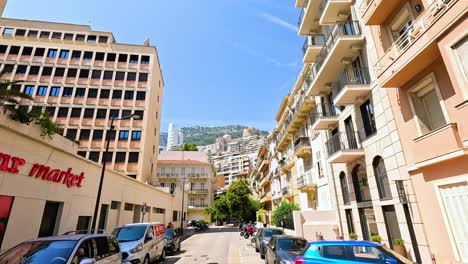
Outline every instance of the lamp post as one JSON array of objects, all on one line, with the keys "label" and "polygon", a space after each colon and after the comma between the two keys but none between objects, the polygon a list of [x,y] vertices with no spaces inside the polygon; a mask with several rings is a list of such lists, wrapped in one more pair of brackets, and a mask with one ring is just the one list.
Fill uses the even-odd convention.
[{"label": "lamp post", "polygon": [[97,217],[99,209],[100,200],[101,196],[102,188],[104,177],[107,161],[107,157],[109,149],[110,139],[110,134],[113,130],[114,132],[113,122],[116,120],[121,120],[135,118],[133,119],[138,119],[142,118],[138,115],[136,114],[133,114],[125,116],[119,118],[117,117],[110,117],[111,122],[109,130],[107,131],[106,140],[106,149],[104,153],[103,160],[102,170],[101,172],[100,179],[97,196],[96,201],[93,218],[92,219],[92,224],[90,228],[91,230],[96,229]]},{"label": "lamp post", "polygon": [[184,205],[185,189],[185,177],[183,177],[182,188],[182,203],[181,208],[182,206],[181,211],[181,223],[180,236],[184,235],[183,234],[184,215]]}]

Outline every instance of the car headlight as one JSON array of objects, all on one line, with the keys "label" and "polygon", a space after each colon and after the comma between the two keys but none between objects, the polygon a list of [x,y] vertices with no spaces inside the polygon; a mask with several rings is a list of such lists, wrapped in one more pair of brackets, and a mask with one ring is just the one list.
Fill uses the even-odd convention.
[{"label": "car headlight", "polygon": [[293,262],[286,260],[280,260],[280,264],[293,264]]},{"label": "car headlight", "polygon": [[143,246],[142,244],[138,244],[137,246],[130,250],[130,253],[134,254],[139,252],[143,250]]}]

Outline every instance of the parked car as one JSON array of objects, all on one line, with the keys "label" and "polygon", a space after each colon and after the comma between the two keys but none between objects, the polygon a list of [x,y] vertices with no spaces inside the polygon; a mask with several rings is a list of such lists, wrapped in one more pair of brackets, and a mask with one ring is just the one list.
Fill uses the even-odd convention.
[{"label": "parked car", "polygon": [[166,242],[165,225],[158,223],[137,223],[135,224],[130,224],[114,229],[112,233],[118,240],[122,253],[122,259],[124,264],[142,263],[147,264],[157,259],[161,261],[165,260],[166,254],[165,245],[166,247]]},{"label": "parked car", "polygon": [[310,242],[304,251],[297,258],[296,256],[295,264],[310,264],[351,263],[361,263],[400,264],[412,264],[412,262],[392,250],[383,247],[379,244],[367,241],[316,241],[314,242]]},{"label": "parked car", "polygon": [[166,236],[166,253],[173,255],[175,251],[176,252],[180,251],[181,247],[181,243],[179,235],[171,228],[167,228],[165,232]]},{"label": "parked car", "polygon": [[0,255],[0,264],[21,264],[25,263],[32,264],[42,264],[46,263],[51,264],[97,264],[118,263],[122,263],[122,256],[119,245],[115,237],[109,234],[73,234],[69,235],[65,235],[39,238],[23,242],[17,245]]},{"label": "parked car", "polygon": [[268,228],[263,228],[258,230],[254,238],[256,252],[260,252],[260,255],[262,259],[264,259],[267,245],[273,235],[283,235],[284,233],[282,229],[277,228],[267,227]]},{"label": "parked car", "polygon": [[308,245],[308,241],[302,238],[294,236],[278,235],[273,235],[266,247],[265,260],[265,264],[294,264],[296,256],[300,254]]}]

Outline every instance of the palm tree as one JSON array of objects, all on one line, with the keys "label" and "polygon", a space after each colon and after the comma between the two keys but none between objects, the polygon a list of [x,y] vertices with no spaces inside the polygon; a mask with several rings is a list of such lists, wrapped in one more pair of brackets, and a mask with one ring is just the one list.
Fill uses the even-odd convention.
[{"label": "palm tree", "polygon": [[16,105],[19,104],[19,99],[25,99],[32,100],[31,96],[19,91],[8,89],[9,86],[20,83],[20,81],[1,80],[3,75],[6,74],[4,70],[0,71],[0,108],[5,106],[6,103],[12,104]]}]

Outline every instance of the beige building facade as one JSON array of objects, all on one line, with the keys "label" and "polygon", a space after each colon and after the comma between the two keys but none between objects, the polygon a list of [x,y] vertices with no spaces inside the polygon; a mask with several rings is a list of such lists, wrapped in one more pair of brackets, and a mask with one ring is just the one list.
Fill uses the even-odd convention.
[{"label": "beige building facade", "polygon": [[375,59],[371,62],[379,84],[388,96],[397,129],[394,138],[399,137],[407,166],[406,170],[414,187],[414,198],[419,204],[419,221],[424,223],[424,229],[417,228],[417,233],[425,233],[428,248],[437,263],[468,263],[468,204],[468,126],[467,122],[468,110],[468,22],[467,18],[468,2],[455,0],[443,1],[430,1],[426,0],[412,1],[364,1],[361,5],[360,14],[371,34],[374,45]]},{"label": "beige building facade", "polygon": [[[148,45],[134,45],[118,43],[112,33],[91,30],[90,26],[3,18],[0,21],[0,58],[1,68],[4,72],[2,79],[21,82],[10,88],[30,95],[35,99],[21,102],[20,108],[26,111],[43,112],[48,113],[53,120],[64,128],[64,136],[79,143],[78,155],[96,162],[103,162],[106,137],[110,137],[110,153],[107,158],[108,166],[142,182],[153,183],[158,152],[161,107],[163,92],[163,82],[161,69],[156,48]],[[119,118],[136,113],[141,119],[118,120],[114,122],[115,131],[107,135],[112,118]]]},{"label": "beige building facade", "polygon": [[[56,235],[75,230],[85,230],[90,228],[94,211],[101,168],[100,165],[76,155],[78,144],[59,135],[55,135],[51,138],[42,136],[42,128],[35,125],[25,125],[9,119],[2,111],[0,118],[0,241],[0,251],[3,251],[25,240],[42,236]],[[182,201],[182,191],[176,192],[172,195],[166,190],[146,184],[113,170],[106,170],[104,180],[97,222],[98,228],[111,232],[114,228],[125,224],[146,221],[168,223],[172,221],[176,227],[180,227],[180,217]]]},{"label": "beige building facade", "polygon": [[210,206],[213,200],[213,189],[215,180],[214,171],[210,162],[208,154],[204,152],[188,151],[162,151],[159,156],[157,175],[157,186],[166,187],[170,188],[170,193],[177,193],[176,188],[183,188],[188,195],[187,197],[188,211],[183,212],[185,221],[196,220],[203,220],[211,223],[211,218],[209,214],[205,213],[205,209]]}]

